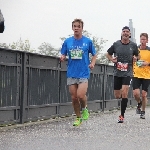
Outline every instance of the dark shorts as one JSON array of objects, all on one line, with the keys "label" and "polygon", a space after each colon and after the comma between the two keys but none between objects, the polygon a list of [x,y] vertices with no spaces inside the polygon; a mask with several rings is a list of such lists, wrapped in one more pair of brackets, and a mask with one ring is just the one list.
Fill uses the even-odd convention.
[{"label": "dark shorts", "polygon": [[148,88],[150,83],[150,79],[147,79],[134,77],[133,76],[132,81],[133,90],[137,89],[141,89],[140,88],[142,84],[142,90],[146,91],[147,92],[148,92]]},{"label": "dark shorts", "polygon": [[130,76],[124,77],[120,77],[114,76],[114,90],[118,90],[122,89],[122,85],[130,85],[131,81],[131,77]]}]

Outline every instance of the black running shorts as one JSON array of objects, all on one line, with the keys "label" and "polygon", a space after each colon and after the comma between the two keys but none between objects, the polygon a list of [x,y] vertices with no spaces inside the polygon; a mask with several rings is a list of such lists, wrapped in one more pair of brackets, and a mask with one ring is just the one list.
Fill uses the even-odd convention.
[{"label": "black running shorts", "polygon": [[122,85],[130,85],[131,77],[130,76],[124,77],[120,77],[114,76],[114,90],[118,90],[122,89]]},{"label": "black running shorts", "polygon": [[142,85],[142,90],[146,91],[147,92],[148,92],[148,88],[150,83],[150,79],[146,79],[142,78],[133,77],[132,82],[133,90],[137,89],[141,89],[140,88]]}]

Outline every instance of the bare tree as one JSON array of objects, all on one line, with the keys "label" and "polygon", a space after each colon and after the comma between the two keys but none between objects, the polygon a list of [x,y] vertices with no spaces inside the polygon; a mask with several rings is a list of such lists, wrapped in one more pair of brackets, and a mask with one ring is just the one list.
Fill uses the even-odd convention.
[{"label": "bare tree", "polygon": [[38,47],[39,51],[39,53],[43,55],[54,56],[58,56],[60,50],[59,49],[55,49],[54,46],[53,48],[51,44],[47,43],[43,42],[45,43],[43,43]]},{"label": "bare tree", "polygon": [[31,49],[31,45],[29,41],[30,40],[25,40],[24,42],[21,38],[16,42],[14,42],[8,45],[5,43],[0,43],[0,47],[2,48],[6,48],[14,50],[17,50],[31,52],[36,52],[36,50],[32,48]]}]

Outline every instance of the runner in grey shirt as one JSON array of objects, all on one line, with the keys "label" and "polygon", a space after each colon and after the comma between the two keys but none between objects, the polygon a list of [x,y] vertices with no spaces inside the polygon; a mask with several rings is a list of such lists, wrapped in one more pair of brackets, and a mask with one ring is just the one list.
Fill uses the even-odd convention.
[{"label": "runner in grey shirt", "polygon": [[[139,51],[137,46],[135,42],[130,41],[130,37],[131,35],[129,27],[125,26],[126,27],[123,27],[121,35],[121,40],[119,40],[113,43],[113,45],[107,50],[107,54],[106,55],[108,59],[114,63],[114,97],[118,99],[122,97],[121,108],[121,114],[119,117],[118,123],[123,123],[124,121],[124,114],[127,106],[128,98],[128,92],[131,79],[133,75],[133,62],[138,60],[139,55]],[[113,56],[114,54],[114,58]]]}]

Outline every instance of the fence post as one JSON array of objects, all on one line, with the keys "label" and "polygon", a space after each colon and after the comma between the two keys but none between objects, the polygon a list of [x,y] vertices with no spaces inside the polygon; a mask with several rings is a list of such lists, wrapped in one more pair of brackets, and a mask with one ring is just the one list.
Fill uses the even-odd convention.
[{"label": "fence post", "polygon": [[25,114],[25,107],[27,96],[26,90],[27,86],[26,79],[27,81],[26,77],[27,79],[26,68],[26,58],[27,56],[25,52],[23,52],[22,55],[22,64],[21,68],[22,66],[21,81],[21,94],[20,99],[21,97],[20,104],[20,123],[23,124],[24,122],[25,116],[24,118]]},{"label": "fence post", "polygon": [[104,111],[105,103],[105,98],[106,90],[105,92],[106,88],[106,65],[102,66],[104,67],[103,78],[103,91],[102,89],[103,93],[103,98],[102,111]]},{"label": "fence post", "polygon": [[58,103],[59,103],[57,107],[57,115],[59,115],[60,106],[61,98],[61,69],[60,71],[61,67],[61,62],[58,58],[58,69],[57,67],[58,71]]}]

